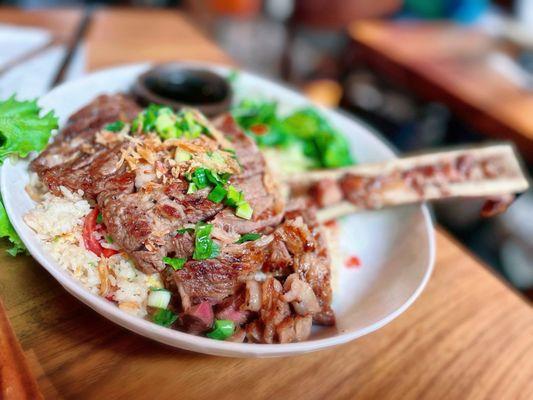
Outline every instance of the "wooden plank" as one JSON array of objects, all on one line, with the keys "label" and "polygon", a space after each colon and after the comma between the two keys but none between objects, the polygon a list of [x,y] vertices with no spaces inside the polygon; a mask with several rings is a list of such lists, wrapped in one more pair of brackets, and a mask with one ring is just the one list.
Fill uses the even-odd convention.
[{"label": "wooden plank", "polygon": [[0,287],[12,323],[26,352],[31,352],[37,377],[46,398],[54,398],[59,393],[66,398],[143,398],[147,393],[158,398],[170,398],[179,394],[180,398],[209,399],[232,399],[248,392],[250,398],[321,399],[325,398],[396,399],[400,398],[455,399],[527,399],[533,397],[533,312],[527,304],[444,234],[438,233],[437,238],[438,253],[435,271],[426,290],[410,309],[386,327],[368,336],[337,348],[292,358],[272,359],[236,359],[207,356],[173,349],[148,340],[114,325],[76,300],[65,291],[31,258],[12,259],[0,249]]},{"label": "wooden plank", "polygon": [[0,23],[5,23],[23,26],[44,28],[50,31],[56,38],[60,42],[67,42],[71,39],[82,16],[82,12],[77,9],[54,9],[53,11],[40,9],[32,10],[24,10],[16,8],[0,7]]},{"label": "wooden plank", "polygon": [[533,92],[524,90],[514,84],[489,65],[487,61],[488,54],[497,48],[492,38],[474,30],[445,23],[403,23],[367,21],[351,24],[349,31],[352,38],[356,44],[359,56],[376,70],[385,75],[393,82],[414,91],[424,98],[443,102],[452,108],[454,112],[482,133],[495,138],[513,140],[526,158],[533,161],[533,119],[529,117],[533,108]]},{"label": "wooden plank", "polygon": [[87,40],[88,66],[90,70],[118,64],[147,61],[160,62],[182,60],[213,61],[230,64],[231,60],[211,41],[199,33],[187,19],[184,15],[176,11],[149,9],[119,9],[101,10],[94,13]]},{"label": "wooden plank", "polygon": [[6,400],[43,399],[34,377],[29,368],[21,347],[11,327],[3,306],[0,298],[0,398]]},{"label": "wooden plank", "polygon": [[[527,303],[442,232],[437,235],[437,260],[434,274],[420,299],[400,317],[384,328],[368,336],[337,348],[292,358],[272,359],[236,359],[207,356],[174,349],[151,341],[116,326],[73,298],[40,266],[29,257],[11,258],[0,247],[0,292],[13,327],[30,361],[30,365],[46,398],[100,398],[107,399],[152,397],[157,398],[220,399],[247,398],[321,399],[325,398],[396,399],[422,398],[435,399],[533,398],[533,314]],[[131,31],[128,40],[122,38],[121,45],[129,48],[117,51],[111,46],[90,51],[89,64],[95,67],[138,59],[138,36],[150,36],[151,29]],[[213,50],[211,43],[188,26],[190,35],[183,49],[198,46],[194,51],[212,61],[225,62],[226,56],[219,58],[220,50]],[[115,11],[110,14],[100,12],[109,27],[113,25],[111,14],[124,18]],[[140,12],[132,25],[142,26],[146,18]],[[150,18],[150,26],[159,26],[157,18]],[[178,16],[174,24],[180,24],[185,20]]]}]

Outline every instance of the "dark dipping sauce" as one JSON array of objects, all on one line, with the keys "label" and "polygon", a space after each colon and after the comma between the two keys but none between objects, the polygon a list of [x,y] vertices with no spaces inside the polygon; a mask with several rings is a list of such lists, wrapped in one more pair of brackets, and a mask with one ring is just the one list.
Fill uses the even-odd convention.
[{"label": "dark dipping sauce", "polygon": [[225,78],[209,70],[184,66],[178,63],[169,63],[156,66],[141,75],[134,86],[133,91],[139,101],[145,105],[152,103],[165,105],[177,110],[183,107],[193,107],[198,109],[206,115],[211,117],[228,111],[231,103],[232,93],[231,86]]},{"label": "dark dipping sauce", "polygon": [[185,103],[193,105],[222,102],[229,94],[228,85],[223,82],[220,76],[205,71],[183,70],[178,70],[174,71],[170,71],[163,76],[145,76],[145,87],[155,94],[177,102]]}]

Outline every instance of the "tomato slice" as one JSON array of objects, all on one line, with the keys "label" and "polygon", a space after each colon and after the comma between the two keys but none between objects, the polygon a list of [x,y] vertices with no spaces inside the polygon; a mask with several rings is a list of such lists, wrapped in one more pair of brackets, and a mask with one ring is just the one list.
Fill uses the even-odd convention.
[{"label": "tomato slice", "polygon": [[96,207],[86,216],[83,227],[82,236],[86,249],[93,252],[99,257],[103,256],[107,258],[111,257],[113,255],[118,253],[118,251],[102,247],[99,241],[95,238],[93,234],[96,230],[97,220],[99,211]]}]

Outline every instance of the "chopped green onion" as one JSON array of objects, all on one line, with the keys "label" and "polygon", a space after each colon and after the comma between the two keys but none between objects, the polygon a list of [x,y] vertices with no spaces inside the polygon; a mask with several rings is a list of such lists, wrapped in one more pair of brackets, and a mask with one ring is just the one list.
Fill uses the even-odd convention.
[{"label": "chopped green onion", "polygon": [[[163,109],[169,110],[168,108],[163,106],[154,104],[150,104],[140,115],[141,116],[140,121],[142,131],[149,132],[156,131],[156,121],[159,114]],[[167,110],[163,112],[168,112]]]},{"label": "chopped green onion", "polygon": [[195,241],[195,247],[192,258],[195,260],[202,260],[214,258],[218,256],[220,249],[219,245],[214,242],[210,237],[213,225],[200,222],[196,225],[195,234],[196,232]]},{"label": "chopped green onion", "polygon": [[192,194],[197,192],[198,190],[198,189],[195,183],[191,182],[190,184],[189,182],[189,188],[188,186],[187,194]]},{"label": "chopped green onion", "polygon": [[97,217],[96,222],[99,224],[103,223],[103,218],[102,213],[99,213]]},{"label": "chopped green onion", "polygon": [[155,130],[162,139],[178,138],[180,136],[177,129],[175,125],[175,114],[170,109],[166,108],[159,109],[159,111],[157,116],[155,120]]},{"label": "chopped green onion", "polygon": [[114,241],[113,239],[110,235],[106,235],[105,238],[106,242],[111,244],[115,242]]},{"label": "chopped green onion", "polygon": [[107,131],[114,132],[119,132],[124,128],[125,124],[123,121],[115,121],[115,122],[108,124],[103,128]]},{"label": "chopped green onion", "polygon": [[205,172],[207,180],[214,185],[222,185],[222,186],[226,184],[231,175],[228,173],[218,173],[215,171],[205,169]]},{"label": "chopped green onion", "polygon": [[175,159],[178,163],[185,162],[191,160],[192,156],[189,152],[179,149],[177,149],[175,155]]},{"label": "chopped green onion", "polygon": [[240,239],[236,242],[234,242],[240,244],[242,243],[250,241],[254,241],[260,238],[263,235],[256,233],[247,233],[243,235],[241,235]]},{"label": "chopped green onion", "polygon": [[177,319],[179,317],[170,310],[160,308],[162,309],[159,309],[154,313],[152,317],[152,321],[157,324],[166,327],[170,327]]},{"label": "chopped green onion", "polygon": [[238,203],[242,202],[244,199],[242,192],[239,192],[234,186],[230,185],[227,190],[226,202],[224,203],[232,207],[236,207]]},{"label": "chopped green onion", "polygon": [[216,185],[214,189],[210,192],[207,198],[211,201],[215,203],[220,203],[224,198],[226,196],[227,190],[223,187],[219,185]]},{"label": "chopped green onion", "polygon": [[176,231],[176,234],[181,234],[190,233],[194,232],[194,229],[192,228],[181,228]]},{"label": "chopped green onion", "polygon": [[175,271],[182,269],[187,260],[184,258],[179,258],[163,257],[162,261],[166,264],[170,265]]},{"label": "chopped green onion", "polygon": [[204,168],[197,168],[193,173],[191,178],[192,182],[196,184],[197,189],[202,189],[208,186],[208,179],[206,173],[207,170]]},{"label": "chopped green onion", "polygon": [[235,330],[235,325],[233,321],[229,320],[215,320],[214,327],[211,331],[206,334],[207,337],[218,340],[224,340],[232,336]]},{"label": "chopped green onion", "polygon": [[150,287],[149,289],[152,291],[167,291],[167,289],[159,287]]},{"label": "chopped green onion", "polygon": [[165,309],[167,308],[171,298],[171,292],[164,290],[159,289],[157,290],[151,290],[148,296],[147,301],[147,305],[151,307]]},{"label": "chopped green onion", "polygon": [[253,210],[250,205],[247,201],[241,201],[241,202],[237,204],[236,212],[235,213],[237,216],[247,220],[251,219],[253,212]]}]

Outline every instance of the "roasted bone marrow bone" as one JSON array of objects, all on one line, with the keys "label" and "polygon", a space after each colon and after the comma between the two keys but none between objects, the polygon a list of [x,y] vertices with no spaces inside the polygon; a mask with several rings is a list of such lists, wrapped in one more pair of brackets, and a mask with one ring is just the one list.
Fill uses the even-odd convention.
[{"label": "roasted bone marrow bone", "polygon": [[292,191],[292,196],[305,196],[318,207],[325,209],[323,214],[333,213],[337,216],[360,209],[377,209],[404,204],[455,197],[478,197],[487,199],[481,215],[490,216],[504,211],[513,200],[515,195],[524,191],[529,187],[512,145],[495,145],[483,147],[439,152],[397,159],[382,163],[361,165],[327,171],[313,171],[290,177],[287,182]]}]

